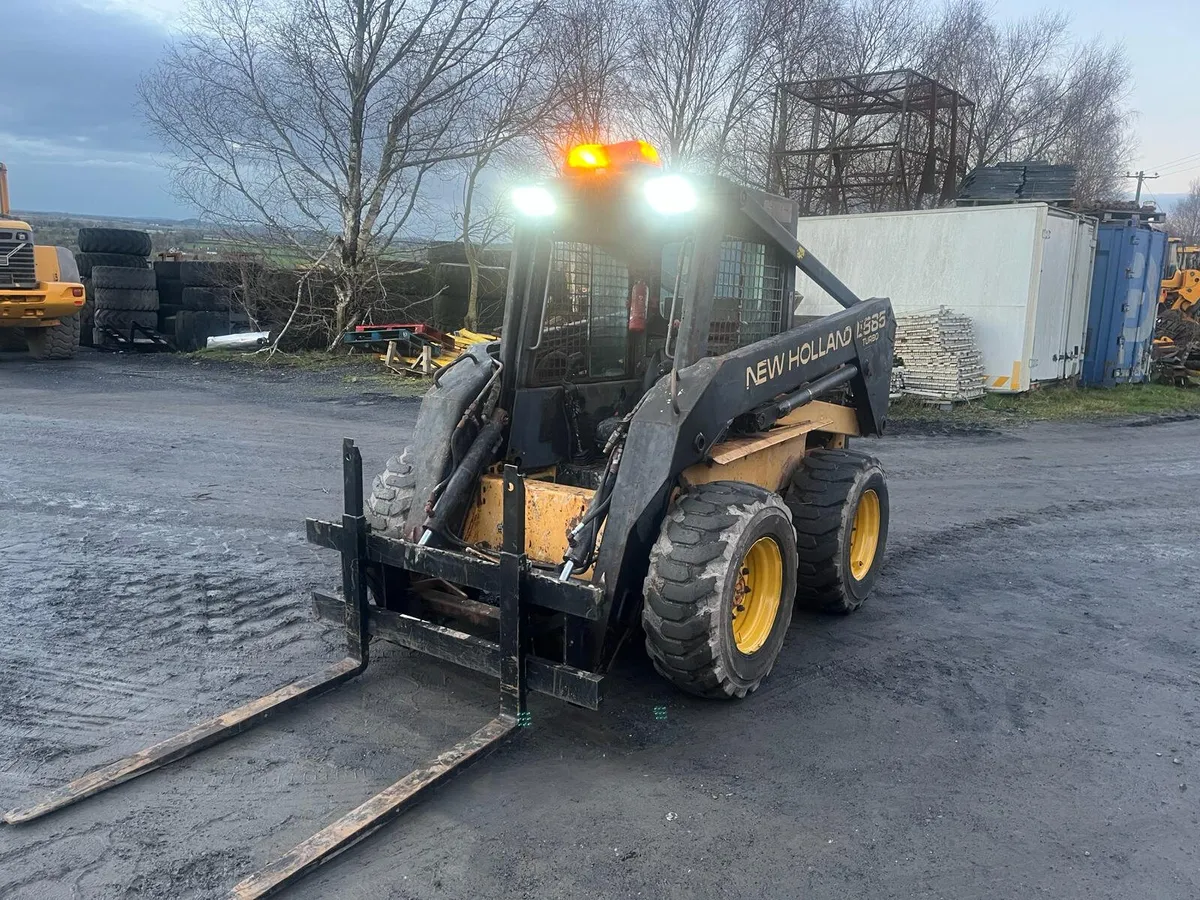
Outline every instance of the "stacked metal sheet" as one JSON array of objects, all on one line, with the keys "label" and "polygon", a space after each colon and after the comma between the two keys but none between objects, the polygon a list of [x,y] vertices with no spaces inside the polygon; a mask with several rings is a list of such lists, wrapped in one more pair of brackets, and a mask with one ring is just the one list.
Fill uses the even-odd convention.
[{"label": "stacked metal sheet", "polygon": [[978,167],[967,175],[959,188],[958,199],[959,204],[981,203],[1024,202],[1037,201],[1064,204],[1072,202],[1076,191],[1077,169],[1072,165],[1059,165],[1037,162],[1017,162]]},{"label": "stacked metal sheet", "polygon": [[972,322],[968,317],[956,314],[944,307],[899,318],[895,353],[904,363],[903,389],[904,395],[945,402],[956,402],[978,398],[984,394],[984,373],[981,355],[975,339]]}]

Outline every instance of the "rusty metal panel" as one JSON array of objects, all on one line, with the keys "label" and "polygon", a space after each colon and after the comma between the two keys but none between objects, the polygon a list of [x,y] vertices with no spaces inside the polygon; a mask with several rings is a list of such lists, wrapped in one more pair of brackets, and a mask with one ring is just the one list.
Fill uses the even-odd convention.
[{"label": "rusty metal panel", "polygon": [[[592,489],[529,479],[525,483],[525,505],[526,521],[525,552],[531,559],[548,563],[560,563],[568,548],[567,534],[580,521],[594,493]],[[481,479],[478,493],[469,511],[464,528],[463,539],[469,543],[498,548],[503,541],[502,507],[503,479],[495,475],[486,475]]]}]

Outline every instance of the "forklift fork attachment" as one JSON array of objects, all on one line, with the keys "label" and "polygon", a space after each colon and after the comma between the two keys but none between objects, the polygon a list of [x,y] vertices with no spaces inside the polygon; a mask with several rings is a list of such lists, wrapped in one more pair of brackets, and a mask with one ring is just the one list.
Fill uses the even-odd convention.
[{"label": "forklift fork attachment", "polygon": [[[527,656],[519,594],[528,566],[524,550],[524,482],[514,466],[505,466],[504,534],[499,583],[499,639],[500,714],[471,735],[350,812],[257,873],[237,884],[229,895],[236,900],[252,900],[276,893],[388,823],[427,790],[437,786],[488,752],[528,721],[525,709]],[[345,504],[338,544],[341,554],[347,657],[320,673],[297,681],[274,692],[73,781],[34,806],[10,811],[3,818],[8,825],[28,822],[192,754],[260,722],[271,713],[333,687],[363,672],[368,665],[371,622],[365,568],[369,563],[366,521],[363,512],[362,460],[359,451],[349,439],[342,444]]]},{"label": "forklift fork attachment", "polygon": [[343,442],[343,467],[345,494],[343,526],[350,539],[350,552],[343,552],[342,569],[348,656],[324,671],[296,681],[265,696],[213,718],[177,735],[79,778],[49,794],[44,800],[30,807],[14,809],[4,815],[3,821],[11,825],[31,821],[200,751],[257,724],[271,714],[333,687],[361,673],[368,664],[369,634],[366,629],[368,603],[365,576],[363,571],[366,537],[365,519],[363,515],[361,454],[350,439]]},{"label": "forklift fork attachment", "polygon": [[414,771],[299,845],[264,869],[234,886],[230,896],[236,900],[254,900],[272,895],[370,835],[396,817],[426,789],[430,789],[449,778],[492,749],[512,733],[517,726],[517,719],[501,714],[468,738],[436,757],[432,762]]},{"label": "forklift fork attachment", "polygon": [[18,824],[34,820],[202,750],[255,725],[272,713],[330,688],[358,674],[362,667],[357,660],[346,658],[323,672],[299,680],[263,697],[213,718],[177,735],[85,775],[54,791],[39,803],[23,809],[14,809],[5,814],[3,820],[9,824]]}]

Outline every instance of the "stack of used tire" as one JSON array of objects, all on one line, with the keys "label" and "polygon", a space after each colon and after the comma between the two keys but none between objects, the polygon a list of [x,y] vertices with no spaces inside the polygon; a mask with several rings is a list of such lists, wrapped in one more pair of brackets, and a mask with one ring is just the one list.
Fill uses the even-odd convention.
[{"label": "stack of used tire", "polygon": [[148,268],[148,258],[151,252],[151,238],[146,232],[126,229],[106,228],[81,228],[78,237],[80,252],[75,255],[87,300],[81,315],[82,341],[100,347],[113,346],[115,342],[105,329],[109,328],[129,337],[135,324],[150,330],[156,330],[158,302],[154,273]]},{"label": "stack of used tire", "polygon": [[175,345],[181,352],[205,348],[208,337],[229,334],[232,329],[231,311],[234,307],[233,274],[229,266],[217,262],[184,260],[180,261],[160,261],[153,264],[160,301],[158,328],[172,338]]}]

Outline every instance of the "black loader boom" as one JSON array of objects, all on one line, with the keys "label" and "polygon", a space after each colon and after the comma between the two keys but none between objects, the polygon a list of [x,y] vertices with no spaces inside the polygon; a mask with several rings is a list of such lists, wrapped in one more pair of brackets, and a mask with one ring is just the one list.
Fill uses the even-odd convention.
[{"label": "black loader boom", "polygon": [[[341,554],[342,593],[315,595],[315,612],[345,628],[348,655],[339,664],[68,784],[38,804],[6,814],[8,824],[29,821],[195,752],[255,724],[270,713],[364,672],[372,639],[387,640],[499,679],[499,713],[484,727],[232,889],[243,900],[270,895],[380,827],[417,798],[526,724],[529,690],[595,710],[601,702],[603,679],[619,650],[640,632],[655,669],[684,692],[716,699],[745,698],[766,679],[781,651],[795,604],[843,615],[862,605],[879,575],[886,547],[889,506],[885,474],[877,460],[849,448],[849,441],[884,429],[896,323],[888,299],[859,299],[796,240],[796,203],[719,179],[664,173],[650,144],[631,142],[573,147],[563,177],[513,191],[518,216],[500,342],[475,346],[439,372],[422,402],[411,446],[398,450],[364,496],[361,457],[351,440],[343,445],[344,511],[340,521],[307,520],[308,539]],[[798,317],[794,286],[799,268],[846,308],[826,317]]]}]

